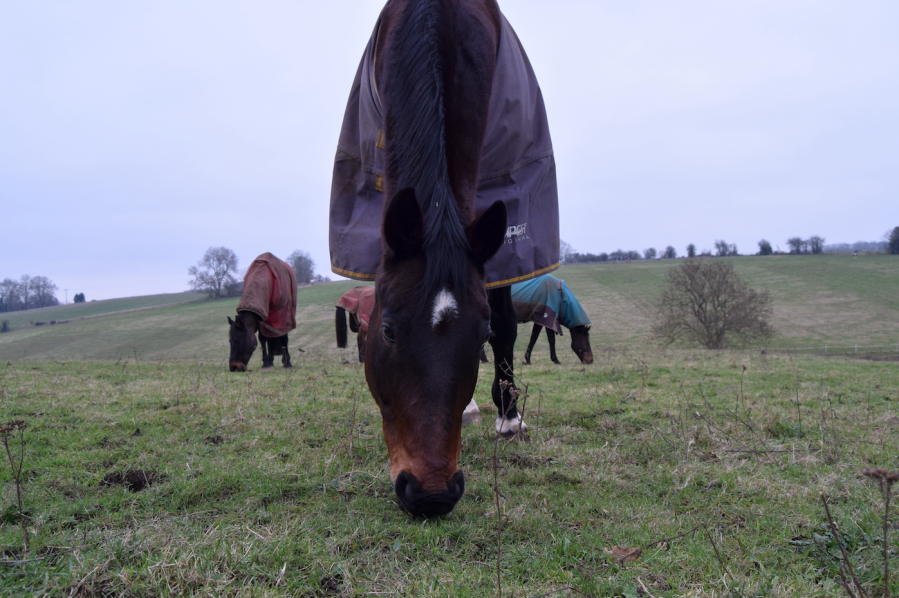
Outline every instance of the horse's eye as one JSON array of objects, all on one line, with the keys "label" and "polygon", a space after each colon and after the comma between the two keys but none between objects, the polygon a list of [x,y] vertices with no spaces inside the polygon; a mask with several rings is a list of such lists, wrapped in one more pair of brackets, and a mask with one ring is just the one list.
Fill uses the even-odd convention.
[{"label": "horse's eye", "polygon": [[382,325],[382,335],[385,341],[391,344],[396,344],[395,332],[390,326],[386,325]]}]

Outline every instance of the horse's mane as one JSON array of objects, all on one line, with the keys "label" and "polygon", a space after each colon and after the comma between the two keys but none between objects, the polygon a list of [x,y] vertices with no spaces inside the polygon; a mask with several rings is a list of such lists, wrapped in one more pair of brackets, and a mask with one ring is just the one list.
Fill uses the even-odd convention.
[{"label": "horse's mane", "polygon": [[424,248],[427,266],[421,284],[423,301],[444,287],[458,290],[465,287],[466,267],[469,246],[464,229],[466,223],[452,190],[447,162],[444,40],[448,39],[445,9],[441,0],[415,0],[408,3],[393,29],[386,51],[385,90],[387,94],[387,142],[388,154],[387,171],[392,193],[410,186],[414,189],[424,218]]}]

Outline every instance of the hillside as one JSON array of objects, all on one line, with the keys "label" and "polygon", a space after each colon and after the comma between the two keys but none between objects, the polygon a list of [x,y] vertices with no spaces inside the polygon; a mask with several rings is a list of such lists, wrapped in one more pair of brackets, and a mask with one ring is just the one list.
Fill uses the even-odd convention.
[{"label": "hillside", "polygon": [[[783,256],[723,258],[732,260],[738,273],[756,287],[768,288],[773,296],[775,336],[770,346],[795,347],[846,344],[880,345],[899,342],[899,261],[894,256],[870,255],[855,259],[846,253],[814,256]],[[20,312],[9,317],[22,317],[24,325],[39,312],[42,320],[70,318],[87,315],[98,316],[53,326],[25,327],[0,335],[0,360],[45,359],[67,360],[137,358],[141,360],[189,359],[224,360],[228,352],[226,316],[233,314],[238,300],[202,301],[143,310],[161,302],[160,297],[183,297],[175,294]],[[594,322],[590,337],[595,351],[625,347],[636,348],[649,342],[653,304],[661,289],[666,271],[680,261],[654,261],[649,262],[590,264],[565,267],[555,274],[566,280]],[[358,283],[348,281],[301,288],[298,292],[298,328],[290,336],[291,347],[334,352],[333,305],[345,291]],[[530,325],[521,325],[517,350],[522,351],[530,330]],[[122,307],[101,317],[103,303]],[[535,352],[541,360],[547,344],[542,337]],[[559,342],[567,354],[567,336]]]}]

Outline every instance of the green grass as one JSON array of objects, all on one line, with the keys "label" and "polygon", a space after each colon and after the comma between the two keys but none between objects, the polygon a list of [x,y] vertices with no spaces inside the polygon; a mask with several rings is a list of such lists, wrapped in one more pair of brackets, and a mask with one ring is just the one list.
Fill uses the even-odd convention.
[{"label": "green grass", "polygon": [[[327,595],[496,596],[497,518],[493,489],[495,441],[491,423],[463,429],[462,461],[467,493],[450,515],[430,521],[409,518],[396,508],[377,409],[366,388],[361,365],[343,360],[352,353],[312,348],[295,360],[295,369],[232,375],[217,360],[159,364],[142,361],[18,362],[0,369],[0,421],[25,420],[24,502],[32,546],[25,554],[9,464],[0,465],[0,559],[30,562],[0,566],[0,596],[322,596]],[[877,488],[858,472],[867,465],[899,469],[899,370],[893,362],[683,350],[635,350],[626,348],[598,353],[595,365],[582,367],[570,351],[559,352],[564,365],[555,367],[545,356],[517,369],[529,392],[525,416],[531,428],[530,442],[499,441],[498,470],[503,519],[501,566],[504,596],[534,596],[568,587],[590,596],[657,596],[840,596],[837,547],[825,526],[818,495],[827,494],[860,578],[873,589],[880,584],[881,502]],[[707,524],[727,573],[703,530],[646,550],[636,561],[620,564],[608,555],[613,546],[636,548]],[[476,395],[488,423],[495,413],[488,398],[493,366],[483,365]],[[153,484],[137,492],[115,483],[129,470],[143,470]],[[895,549],[890,569],[899,570]]]},{"label": "green grass", "polygon": [[[224,359],[228,353],[228,333],[227,316],[234,316],[238,298],[213,301],[199,301],[173,306],[111,314],[52,326],[25,327],[0,335],[0,361],[38,359],[105,359],[136,358],[140,360],[193,359]],[[300,288],[298,295],[297,316],[298,328],[290,334],[290,347],[314,348],[334,345],[334,303],[346,290],[357,284],[346,282]]]},{"label": "green grass", "polygon": [[[753,287],[770,289],[773,301],[774,315],[771,322],[776,332],[770,346],[791,347],[820,346],[827,344],[891,344],[899,342],[899,260],[896,255],[876,254],[853,258],[851,254],[825,254],[813,256],[753,256],[733,258],[712,258],[731,260],[737,273]],[[593,264],[563,268],[558,276],[565,278],[595,324],[590,335],[594,345],[616,346],[625,343],[641,344],[649,341],[654,305],[664,285],[664,273],[680,261],[658,261],[648,262]]]},{"label": "green grass", "polygon": [[29,325],[33,322],[39,321],[44,322],[93,317],[131,310],[154,308],[164,305],[177,304],[201,300],[206,296],[201,293],[185,292],[114,299],[56,306],[6,313],[0,313],[0,320],[7,320],[13,329]]},{"label": "green grass", "polygon": [[[829,254],[817,256],[785,256],[722,258],[733,260],[737,272],[756,287],[770,289],[773,298],[775,335],[768,345],[772,347],[802,347],[832,345],[883,345],[899,343],[899,259],[889,255],[868,255],[855,259],[849,254]],[[223,359],[228,351],[225,316],[233,315],[238,300],[200,301],[170,307],[110,313],[171,302],[166,298],[196,297],[186,294],[115,300],[48,309],[65,310],[105,310],[108,315],[52,326],[25,326],[0,336],[0,361],[31,359],[44,360],[118,359],[137,355],[140,360]],[[655,301],[661,292],[666,271],[680,261],[659,261],[624,264],[590,264],[563,268],[556,274],[566,280],[592,319],[591,341],[595,350],[638,349],[652,343],[650,331]],[[333,307],[340,295],[359,283],[349,281],[301,288],[298,292],[298,328],[290,334],[291,347],[326,350],[334,347]],[[529,324],[519,328],[519,351],[530,334]],[[8,314],[26,324],[31,315],[45,310]],[[545,340],[541,340],[538,351],[545,352]],[[567,347],[567,337],[559,341]]]}]

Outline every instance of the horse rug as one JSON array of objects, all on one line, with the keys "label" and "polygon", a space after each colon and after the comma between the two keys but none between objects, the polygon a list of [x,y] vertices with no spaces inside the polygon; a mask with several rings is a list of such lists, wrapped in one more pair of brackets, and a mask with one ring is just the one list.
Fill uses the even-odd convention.
[{"label": "horse rug", "polygon": [[337,306],[342,308],[354,316],[359,325],[359,330],[367,334],[370,316],[374,308],[375,296],[375,288],[372,286],[358,286],[346,292],[337,302]]},{"label": "horse rug", "polygon": [[577,300],[564,281],[548,274],[525,282],[514,284],[511,289],[513,304],[519,322],[532,321],[554,331],[557,334],[562,334],[561,326],[570,327],[591,324],[590,320]]},{"label": "horse rug", "polygon": [[296,292],[297,288],[296,275],[292,267],[270,253],[264,253],[255,259],[245,275],[243,290],[236,312],[249,311],[258,315],[262,320],[260,328],[263,335],[271,338],[283,336],[296,327]]},{"label": "horse rug", "polygon": [[[555,270],[559,265],[559,224],[555,162],[542,93],[521,43],[505,17],[501,17],[501,31],[480,168],[475,213],[480,215],[496,200],[504,200],[508,216],[504,245],[485,266],[487,288],[501,287]],[[386,162],[384,127],[385,109],[382,105],[374,75],[375,48],[380,26],[379,19],[359,65],[351,90],[337,147],[331,188],[329,245],[332,272],[357,280],[374,280],[382,256],[381,235],[382,214],[387,200],[382,193]]]}]

